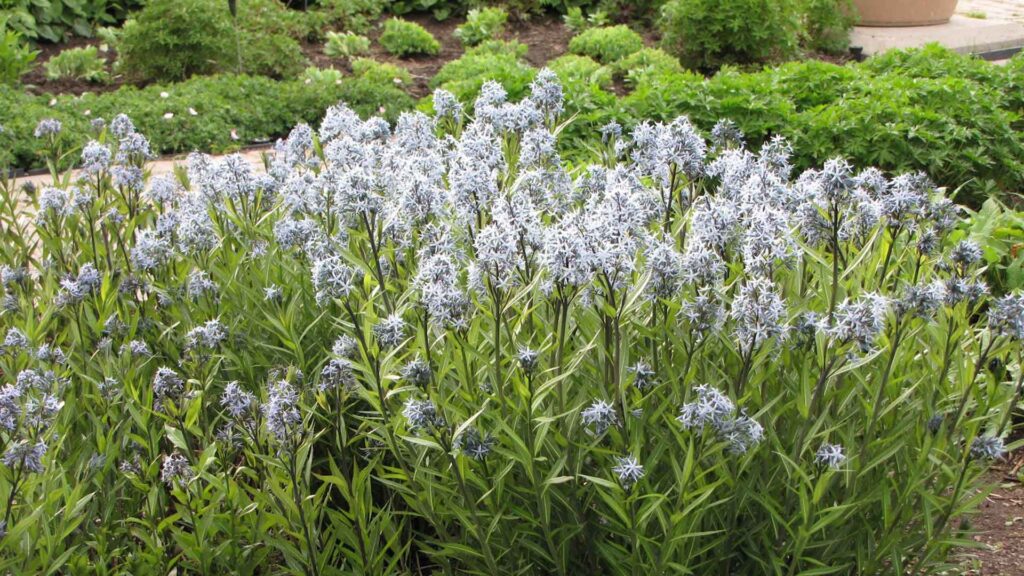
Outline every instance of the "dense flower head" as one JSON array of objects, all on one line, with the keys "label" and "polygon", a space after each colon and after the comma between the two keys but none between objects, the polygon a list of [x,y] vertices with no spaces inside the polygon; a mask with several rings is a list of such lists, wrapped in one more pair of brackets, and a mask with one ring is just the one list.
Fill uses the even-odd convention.
[{"label": "dense flower head", "polygon": [[457,99],[451,92],[441,89],[436,89],[433,93],[433,106],[436,118],[450,118],[456,120],[460,119],[463,111],[461,103]]},{"label": "dense flower head", "polygon": [[582,423],[595,435],[600,436],[611,427],[619,425],[619,419],[615,409],[611,404],[602,400],[596,400],[581,412]]},{"label": "dense flower head", "polygon": [[405,323],[400,314],[394,313],[379,321],[373,328],[373,333],[380,347],[385,350],[394,348],[401,344],[405,337]]},{"label": "dense flower head", "polygon": [[489,433],[481,432],[477,427],[468,427],[456,440],[457,446],[464,455],[478,461],[486,459],[493,449],[496,444],[496,439]]},{"label": "dense flower head", "polygon": [[771,338],[783,336],[787,332],[786,319],[786,305],[772,281],[764,278],[754,278],[745,283],[740,289],[738,296],[733,300],[730,316],[735,322],[734,334],[741,347],[748,350],[756,347]]},{"label": "dense flower head", "polygon": [[656,373],[650,365],[643,361],[638,361],[627,369],[634,375],[633,385],[638,389],[642,391],[648,389],[656,384]]},{"label": "dense flower head", "polygon": [[81,156],[81,165],[83,170],[89,174],[97,174],[109,168],[112,160],[112,153],[108,147],[95,140],[91,140],[84,146]]},{"label": "dense flower head", "polygon": [[223,341],[227,338],[227,333],[225,328],[219,320],[214,319],[192,329],[187,333],[185,339],[187,348],[194,350],[200,349],[211,350],[218,348]]},{"label": "dense flower head", "polygon": [[628,490],[634,486],[637,482],[643,478],[645,474],[644,467],[638,462],[637,457],[630,455],[615,458],[616,464],[612,469],[624,489]]},{"label": "dense flower head", "polygon": [[256,397],[251,393],[243,389],[238,381],[232,381],[226,385],[220,400],[221,405],[232,418],[238,419],[247,414],[256,404]]},{"label": "dense flower head", "polygon": [[312,280],[317,303],[322,306],[334,299],[346,297],[355,287],[358,276],[356,270],[344,262],[340,256],[331,256],[317,260],[312,267]]},{"label": "dense flower head", "polygon": [[991,329],[997,334],[1007,336],[1017,341],[1024,342],[1024,293],[1018,291],[1017,293],[1005,295],[994,302],[989,312],[988,322]]},{"label": "dense flower head", "polygon": [[829,335],[839,341],[856,343],[862,350],[867,350],[873,347],[876,340],[884,329],[886,317],[889,306],[889,300],[885,297],[875,293],[867,293],[854,300],[848,299],[837,306],[833,320],[826,330]]},{"label": "dense flower head", "polygon": [[433,374],[430,364],[418,357],[411,360],[404,365],[401,370],[401,375],[404,380],[419,387],[425,387],[431,381]]},{"label": "dense flower head", "polygon": [[970,457],[977,460],[993,460],[1002,458],[1006,451],[1003,439],[998,437],[983,435],[973,439],[969,449]]},{"label": "dense flower head", "polygon": [[278,442],[285,443],[294,439],[299,430],[302,420],[298,404],[299,399],[298,394],[294,387],[287,380],[279,380],[272,383],[269,387],[266,401],[260,407],[265,420],[266,429]]},{"label": "dense flower head", "polygon": [[815,462],[824,467],[835,469],[839,469],[847,459],[842,446],[835,444],[831,444],[826,442],[821,445],[817,451],[815,457]]},{"label": "dense flower head", "polygon": [[547,68],[545,68],[538,72],[530,86],[530,98],[549,120],[553,120],[561,114],[563,107],[563,93],[561,84],[554,72]]},{"label": "dense flower head", "polygon": [[44,472],[44,466],[42,460],[47,451],[47,444],[42,441],[34,441],[23,439],[19,439],[9,445],[0,460],[6,466],[12,470],[20,469],[25,472],[40,473]]},{"label": "dense flower head", "polygon": [[176,450],[171,454],[164,456],[161,471],[161,481],[171,487],[178,486],[185,486],[195,477],[195,473],[186,457]]},{"label": "dense flower head", "polygon": [[159,406],[166,399],[176,400],[181,397],[184,391],[184,380],[172,369],[165,366],[157,369],[152,384],[154,396],[154,400]]},{"label": "dense flower head", "polygon": [[445,426],[445,422],[443,418],[439,413],[436,406],[432,401],[412,398],[405,402],[402,414],[406,419],[409,430],[414,432],[423,431],[430,432]]},{"label": "dense flower head", "polygon": [[62,129],[62,123],[58,120],[50,118],[51,119],[41,119],[34,130],[34,136],[37,138],[41,138],[58,135]]}]

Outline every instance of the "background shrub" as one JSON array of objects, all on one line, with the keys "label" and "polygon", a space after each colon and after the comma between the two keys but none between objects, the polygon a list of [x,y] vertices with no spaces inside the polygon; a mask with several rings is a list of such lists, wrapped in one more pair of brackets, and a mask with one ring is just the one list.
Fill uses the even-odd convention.
[{"label": "background shrub", "polygon": [[348,58],[365,54],[370,50],[370,41],[367,37],[350,32],[339,33],[333,32],[327,32],[326,36],[327,40],[324,49],[324,53],[329,56],[336,57]]},{"label": "background shrub", "polygon": [[504,29],[505,24],[508,18],[508,13],[501,7],[488,7],[481,9],[471,9],[467,15],[466,22],[457,27],[454,34],[464,46],[474,46],[486,40],[498,39]]},{"label": "background shrub", "polygon": [[684,65],[704,70],[714,69],[726,64],[746,64],[778,60],[794,55],[799,48],[800,19],[797,0],[672,0],[665,5],[659,25],[663,37],[662,44],[667,51],[680,57]]},{"label": "background shrub", "polygon": [[575,54],[589,56],[597,61],[605,64],[613,62],[640,50],[643,46],[643,41],[640,35],[624,25],[611,26],[613,27],[590,28],[570,40],[569,51]]},{"label": "background shrub", "polygon": [[303,80],[276,81],[265,77],[227,74],[194,78],[185,82],[140,88],[126,86],[112,92],[57,96],[55,106],[50,106],[51,96],[32,96],[7,88],[0,88],[0,123],[5,129],[0,135],[0,164],[23,168],[41,166],[37,153],[40,143],[32,136],[36,124],[43,118],[56,118],[64,124],[62,135],[64,148],[73,150],[84,145],[91,133],[90,122],[97,118],[111,119],[118,114],[130,111],[137,126],[148,132],[155,153],[191,152],[197,150],[222,152],[282,135],[298,122],[315,122],[329,106],[343,100],[364,116],[383,113],[391,121],[401,112],[413,108],[414,101],[390,77],[385,81],[371,74],[341,79],[324,76],[308,83]]},{"label": "background shrub", "polygon": [[384,30],[379,39],[381,46],[391,54],[398,56],[405,56],[422,54],[435,55],[440,51],[440,44],[429,31],[418,24],[397,18],[391,18],[384,23]]},{"label": "background shrub", "polygon": [[442,87],[456,95],[460,100],[467,102],[475,98],[484,82],[488,80],[496,80],[505,87],[511,97],[515,98],[525,93],[536,72],[537,71],[522,59],[527,51],[527,46],[517,42],[490,41],[469,49],[463,56],[444,65],[430,82],[432,88]]},{"label": "background shrub", "polygon": [[140,8],[146,0],[4,0],[0,5],[0,20],[6,20],[11,29],[18,31],[27,38],[52,42],[61,42],[72,34],[83,36],[91,36],[96,26],[113,24],[125,18],[128,12]]},{"label": "background shrub", "polygon": [[62,50],[60,53],[46,61],[45,66],[47,78],[53,80],[66,78],[83,80],[88,82],[101,83],[106,82],[109,78],[109,74],[106,69],[106,59],[100,55],[96,45]]},{"label": "background shrub", "polygon": [[39,52],[33,50],[23,41],[20,33],[0,27],[0,84],[9,85],[16,85],[21,77],[29,71]]},{"label": "background shrub", "polygon": [[126,22],[117,48],[120,69],[129,76],[144,81],[165,81],[182,80],[194,75],[208,74],[239,65],[239,56],[236,50],[236,32],[226,3],[219,0],[152,0],[130,20]]},{"label": "background shrub", "polygon": [[804,32],[804,45],[813,50],[834,54],[841,54],[846,52],[850,43],[849,37],[850,31],[858,19],[857,11],[851,0],[799,0],[802,13],[802,21]]}]

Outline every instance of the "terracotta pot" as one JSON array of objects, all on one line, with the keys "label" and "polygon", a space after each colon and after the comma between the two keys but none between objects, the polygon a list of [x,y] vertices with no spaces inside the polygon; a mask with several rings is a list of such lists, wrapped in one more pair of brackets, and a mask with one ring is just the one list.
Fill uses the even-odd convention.
[{"label": "terracotta pot", "polygon": [[920,26],[947,23],[953,14],[958,0],[852,0],[860,15],[859,25],[876,27],[913,26]]}]

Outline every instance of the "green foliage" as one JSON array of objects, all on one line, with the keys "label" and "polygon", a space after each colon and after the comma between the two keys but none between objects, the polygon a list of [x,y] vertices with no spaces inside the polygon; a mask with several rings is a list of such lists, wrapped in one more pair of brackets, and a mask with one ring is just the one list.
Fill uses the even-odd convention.
[{"label": "green foliage", "polygon": [[461,101],[468,102],[475,97],[483,83],[488,80],[495,80],[502,84],[512,98],[522,97],[537,71],[522,59],[526,55],[527,46],[517,42],[490,41],[469,49],[463,56],[444,65],[430,82],[432,88],[441,87],[455,94]]},{"label": "green foliage", "polygon": [[570,52],[580,55],[588,56],[603,64],[607,64],[623,58],[640,50],[644,47],[643,40],[640,35],[624,25],[588,29],[572,39],[569,44]]},{"label": "green foliage", "polygon": [[1024,289],[1024,212],[1012,210],[994,197],[986,200],[977,211],[969,210],[961,228],[966,237],[977,239],[981,244],[984,261],[987,266],[986,275],[990,287],[995,295],[1003,295]]},{"label": "green foliage", "polygon": [[319,31],[329,28],[366,35],[371,29],[373,24],[381,15],[386,4],[383,0],[319,0],[314,7],[311,2],[310,8],[305,13],[308,20],[308,27],[314,37]]},{"label": "green foliage", "polygon": [[843,54],[849,49],[849,37],[850,31],[858,19],[857,11],[851,0],[800,0],[801,6],[804,32],[805,38],[804,42],[805,46],[813,50],[834,54]]},{"label": "green foliage", "polygon": [[644,48],[610,64],[609,66],[615,76],[624,78],[629,85],[637,85],[645,76],[658,75],[673,73],[682,73],[683,69],[678,60],[660,49],[652,48]]},{"label": "green foliage", "polygon": [[434,18],[440,21],[465,12],[467,8],[467,2],[464,0],[390,0],[387,5],[387,9],[394,14],[401,15],[413,12],[430,12]]},{"label": "green foliage", "polygon": [[339,33],[333,32],[326,32],[327,40],[323,50],[325,54],[332,57],[350,58],[368,53],[370,49],[370,41],[367,37],[350,32]]},{"label": "green foliage", "polygon": [[352,61],[351,65],[353,72],[353,76],[360,78],[364,78],[373,83],[377,84],[386,85],[390,84],[409,86],[412,82],[412,77],[408,70],[400,66],[389,63],[379,62],[369,58],[357,58]]},{"label": "green foliage", "polygon": [[109,79],[109,74],[106,68],[106,59],[100,55],[97,46],[64,49],[58,54],[45,62],[46,75],[49,80],[56,80],[68,78],[82,80],[95,83],[106,83]]},{"label": "green foliage", "polygon": [[391,54],[398,56],[404,56],[424,54],[429,55],[436,55],[440,50],[440,44],[429,31],[418,24],[397,18],[391,18],[384,23],[384,30],[378,40],[382,47]]},{"label": "green foliage", "polygon": [[567,89],[581,85],[593,84],[602,87],[608,87],[612,82],[611,70],[589,57],[571,54],[567,54],[549,62],[546,66],[556,74]]},{"label": "green foliage", "polygon": [[39,52],[30,48],[23,40],[20,33],[0,27],[0,85],[14,85],[18,84],[20,77],[29,71]]},{"label": "green foliage", "polygon": [[686,66],[705,70],[714,69],[726,64],[749,64],[780,60],[794,55],[799,48],[800,20],[797,0],[672,0],[665,5],[662,18],[659,24],[662,34],[662,44],[667,51],[678,56]]},{"label": "green foliage", "polygon": [[303,72],[302,79],[313,84],[340,83],[345,75],[343,71],[333,68],[319,68],[314,66],[310,66]]},{"label": "green foliage", "polygon": [[126,23],[118,45],[119,66],[129,77],[143,81],[174,81],[197,75],[219,72],[242,72],[276,78],[296,77],[307,64],[298,39],[307,35],[303,19],[276,0],[256,0],[239,5],[236,18],[232,16],[226,3],[219,0],[152,0],[142,11]]},{"label": "green foliage", "polygon": [[609,25],[609,19],[606,12],[599,10],[592,11],[588,14],[584,14],[580,6],[574,6],[569,8],[563,18],[564,23],[569,30],[577,34],[594,27],[604,27]]},{"label": "green foliage", "polygon": [[90,136],[90,121],[94,118],[111,119],[120,112],[130,114],[140,130],[145,129],[158,153],[190,152],[196,150],[219,152],[233,150],[243,145],[283,135],[298,122],[316,122],[329,106],[344,100],[362,115],[378,114],[383,108],[385,117],[394,120],[400,112],[413,108],[413,100],[389,78],[386,82],[370,76],[342,79],[326,76],[313,80],[276,81],[257,76],[221,75],[195,78],[181,83],[149,86],[145,88],[123,87],[113,92],[57,97],[55,106],[49,106],[50,96],[35,97],[4,88],[0,90],[0,123],[5,129],[0,135],[0,165],[27,168],[41,166],[37,153],[41,143],[33,137],[34,126],[43,118],[58,118],[64,125],[62,146],[70,151],[80,148]]},{"label": "green foliage", "polygon": [[120,69],[130,77],[145,81],[172,81],[232,68],[238,69],[239,57],[235,49],[236,31],[226,3],[219,0],[151,0],[144,8],[125,23],[120,41],[117,45]]},{"label": "green foliage", "polygon": [[[985,243],[998,209],[962,220],[943,192],[913,177],[893,187],[871,186],[884,177],[836,162],[804,175],[790,168],[788,151],[777,143],[759,156],[739,142],[708,144],[685,119],[579,143],[602,152],[573,170],[548,146],[565,117],[554,112],[514,130],[497,117],[495,130],[409,117],[388,137],[380,123],[365,124],[338,106],[323,122],[296,128],[261,168],[240,158],[194,158],[156,184],[124,121],[93,132],[68,116],[63,133],[73,140],[91,139],[86,178],[59,172],[32,194],[0,181],[1,407],[0,493],[6,505],[0,569],[18,574],[461,575],[866,574],[882,576],[941,574],[970,534],[964,522],[984,502],[990,465],[1014,430],[1010,414],[1024,386],[1024,337],[1010,307],[988,294],[964,295],[986,272],[967,239]],[[246,105],[290,107],[294,98],[351,97],[326,87],[234,77],[237,84],[278,88],[246,96]],[[79,153],[48,135],[37,142],[51,166]],[[230,108],[216,100],[186,132]],[[737,73],[728,86],[748,90]],[[682,88],[691,76],[672,73]],[[554,103],[547,89],[535,101]]]},{"label": "green foliage", "polygon": [[38,41],[61,42],[70,35],[91,36],[96,26],[113,24],[122,20],[128,12],[137,9],[144,4],[145,0],[3,0],[0,4],[0,20],[6,21],[9,27],[27,38]]},{"label": "green foliage", "polygon": [[481,9],[471,9],[467,15],[466,22],[458,26],[454,33],[456,37],[465,46],[474,46],[488,40],[494,40],[499,38],[503,31],[508,18],[508,13],[500,7],[489,7]]}]

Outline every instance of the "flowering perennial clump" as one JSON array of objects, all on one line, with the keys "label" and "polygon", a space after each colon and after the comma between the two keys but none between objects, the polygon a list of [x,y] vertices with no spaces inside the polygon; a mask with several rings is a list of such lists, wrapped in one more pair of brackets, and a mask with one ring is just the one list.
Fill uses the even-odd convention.
[{"label": "flowering perennial clump", "polygon": [[[55,179],[32,197],[5,183],[0,204],[0,378],[0,563],[19,573],[575,574],[724,573],[926,573],[942,567],[988,463],[1012,449],[1013,409],[1021,396],[1024,296],[986,284],[984,238],[964,237],[958,207],[921,175],[889,175],[836,158],[801,172],[784,138],[750,144],[729,120],[705,135],[687,117],[595,131],[591,159],[563,159],[558,136],[567,121],[556,74],[543,70],[519,102],[496,82],[485,82],[473,103],[439,89],[433,96],[434,115],[405,112],[394,126],[337,104],[318,126],[299,125],[255,168],[239,156],[192,155],[174,175],[149,176],[150,145],[125,115],[103,124],[80,153],[81,171]],[[60,125],[50,120],[36,130],[46,154],[60,154]]]}]

